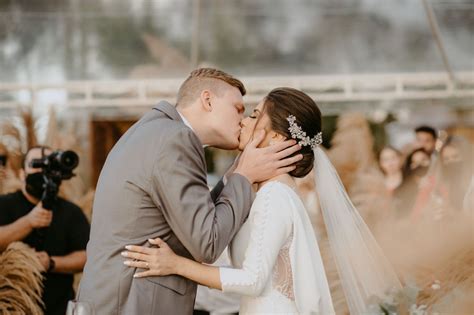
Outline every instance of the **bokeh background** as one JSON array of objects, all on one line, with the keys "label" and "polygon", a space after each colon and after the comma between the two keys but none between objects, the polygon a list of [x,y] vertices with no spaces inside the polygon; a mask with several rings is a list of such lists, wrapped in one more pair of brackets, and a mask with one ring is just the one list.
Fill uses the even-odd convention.
[{"label": "bokeh background", "polygon": [[[40,0],[0,0],[0,155],[8,157],[0,172],[0,193],[15,191],[21,184],[18,177],[22,154],[33,144],[47,144],[57,149],[78,151],[81,160],[76,177],[64,184],[61,193],[78,204],[90,216],[96,181],[108,152],[124,132],[159,100],[165,99],[173,102],[179,86],[193,68],[207,66],[219,68],[242,79],[249,92],[244,99],[249,112],[270,89],[279,86],[290,86],[302,89],[313,97],[321,108],[324,116],[324,143],[351,196],[406,284],[412,283],[417,289],[416,304],[427,306],[429,311],[462,314],[474,308],[472,190],[472,148],[474,137],[474,2],[463,0],[240,0],[236,1],[202,0]],[[469,180],[449,181],[449,185],[460,188],[468,205],[456,209],[447,201],[438,202],[440,196],[431,190],[425,220],[418,222],[397,215],[410,210],[400,208],[384,190],[384,174],[378,162],[378,152],[388,144],[401,151],[404,160],[416,146],[414,128],[421,125],[433,126],[439,137],[437,146],[439,154],[450,136],[462,137],[464,172]],[[210,185],[214,184],[232,162],[237,153],[206,149]],[[309,180],[301,182],[301,193],[307,204],[317,231],[323,229]],[[442,159],[433,158],[429,174],[437,183],[448,184],[447,176],[442,177]],[[332,289],[341,313],[345,310],[343,295],[335,280]],[[411,193],[415,196],[423,189],[413,185]],[[320,240],[323,245],[326,237],[322,231]]]},{"label": "bokeh background", "polygon": [[[342,112],[353,111],[363,112],[374,130],[377,150],[387,142],[399,147],[414,137],[409,128],[425,123],[441,129],[465,129],[473,126],[473,49],[474,9],[471,1],[418,1],[408,0],[392,1],[362,0],[320,1],[298,0],[293,1],[273,0],[244,1],[192,0],[80,1],[10,1],[2,0],[0,5],[0,112],[3,118],[17,117],[17,108],[22,107],[32,110],[38,141],[45,142],[49,111],[54,110],[60,122],[77,125],[73,131],[87,151],[94,155],[95,125],[101,123],[106,130],[119,128],[118,135],[161,98],[172,100],[179,84],[192,69],[201,66],[217,67],[242,78],[250,90],[247,102],[249,109],[271,88],[282,85],[298,87],[313,94],[325,115],[325,136],[328,141],[334,131],[337,116]],[[88,156],[96,164],[91,174],[85,174],[87,185],[93,186],[103,157]],[[472,139],[472,129],[459,131]],[[433,13],[434,26],[430,23],[429,10]],[[215,170],[220,175],[224,166]],[[416,91],[422,95],[409,95]],[[349,95],[358,91],[360,95]]]},{"label": "bokeh background", "polygon": [[[410,0],[389,1],[365,0],[302,0],[286,1],[282,0],[232,1],[206,0],[195,1],[183,0],[90,1],[86,0],[12,1],[2,0],[0,4],[1,15],[0,78],[2,82],[45,83],[80,80],[174,77],[182,78],[193,68],[203,63],[213,65],[240,76],[261,75],[347,74],[445,71],[436,42],[432,35],[423,2]],[[429,2],[434,10],[450,64],[454,71],[472,71],[473,20],[472,2],[456,0],[449,1],[433,0]]]}]

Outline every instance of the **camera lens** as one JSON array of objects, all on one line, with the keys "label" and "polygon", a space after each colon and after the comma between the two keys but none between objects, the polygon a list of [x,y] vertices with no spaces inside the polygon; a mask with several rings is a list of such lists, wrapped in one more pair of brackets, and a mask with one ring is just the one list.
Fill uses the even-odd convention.
[{"label": "camera lens", "polygon": [[63,152],[62,152],[59,158],[61,166],[65,169],[70,170],[74,169],[78,165],[79,161],[79,157],[78,156],[75,152],[71,151],[65,151]]},{"label": "camera lens", "polygon": [[34,159],[29,163],[29,167],[34,168],[41,168],[45,167],[45,161],[42,159]]}]

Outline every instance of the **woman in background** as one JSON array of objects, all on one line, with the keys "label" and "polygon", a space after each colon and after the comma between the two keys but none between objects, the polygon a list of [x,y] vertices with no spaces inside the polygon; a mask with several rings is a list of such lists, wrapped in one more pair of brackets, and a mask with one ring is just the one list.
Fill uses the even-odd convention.
[{"label": "woman in background", "polygon": [[463,201],[469,186],[473,178],[473,149],[471,144],[467,140],[460,136],[449,136],[443,146],[440,152],[441,160],[443,181],[445,184],[449,192],[449,199],[450,205],[455,211],[459,211],[463,209]]},{"label": "woman in background", "polygon": [[403,157],[401,152],[394,148],[390,146],[386,146],[380,151],[378,160],[379,166],[384,175],[384,180],[386,189],[388,193],[392,196],[395,190],[402,184],[403,180],[403,174],[402,170],[403,164]]}]

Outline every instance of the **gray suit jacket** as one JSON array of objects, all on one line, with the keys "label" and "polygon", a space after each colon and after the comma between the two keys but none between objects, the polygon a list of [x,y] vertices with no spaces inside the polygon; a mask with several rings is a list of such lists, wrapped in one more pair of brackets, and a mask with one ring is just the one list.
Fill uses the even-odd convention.
[{"label": "gray suit jacket", "polygon": [[193,131],[184,124],[174,106],[166,102],[160,102],[153,110],[144,116],[122,136],[109,154],[100,175],[94,201],[90,240],[87,247],[87,261],[77,298],[88,309],[93,309],[95,314],[192,314],[196,291],[196,283],[179,276],[152,277],[136,279],[132,277],[136,270],[123,265],[124,258],[120,254],[127,244],[151,246],[146,239],[159,237],[166,241],[177,254],[208,263],[215,261],[234,236],[248,215],[253,196],[251,186],[245,178],[237,174],[229,176],[226,186],[218,185],[221,191],[213,191],[212,198],[207,186],[205,158],[202,145]]}]

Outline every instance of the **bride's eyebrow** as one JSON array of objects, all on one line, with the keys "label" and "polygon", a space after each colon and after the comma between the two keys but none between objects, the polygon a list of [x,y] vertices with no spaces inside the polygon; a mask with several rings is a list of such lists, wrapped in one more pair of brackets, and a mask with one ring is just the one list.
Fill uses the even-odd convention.
[{"label": "bride's eyebrow", "polygon": [[261,112],[257,109],[255,109],[254,108],[253,113],[258,113],[260,116]]}]

